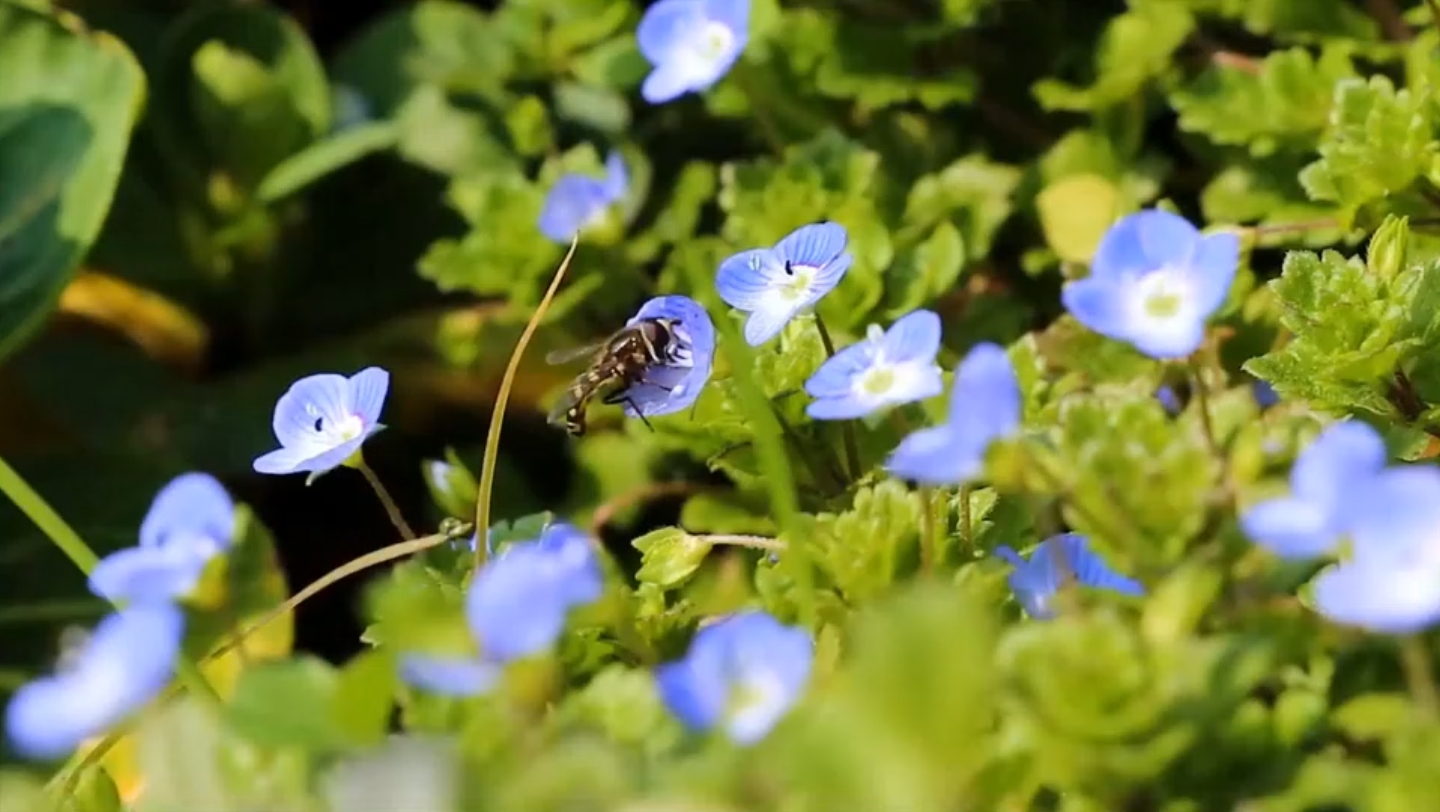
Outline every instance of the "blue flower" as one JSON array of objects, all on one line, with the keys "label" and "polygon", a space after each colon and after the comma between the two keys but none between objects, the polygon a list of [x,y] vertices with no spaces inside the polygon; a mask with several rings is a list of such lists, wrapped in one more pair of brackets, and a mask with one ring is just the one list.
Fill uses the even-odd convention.
[{"label": "blue flower", "polygon": [[476,657],[453,656],[449,657],[415,654],[407,654],[399,660],[399,677],[408,684],[434,694],[459,697],[476,695],[490,690],[498,681],[502,673],[502,668],[499,664]]},{"label": "blue flower", "polygon": [[748,41],[750,0],[661,0],[648,8],[639,24],[636,34],[640,52],[654,68],[642,85],[641,96],[652,104],[664,103],[688,92],[698,92],[707,89],[727,73],[739,57]]},{"label": "blue flower", "polygon": [[812,306],[837,286],[853,261],[852,255],[845,251],[848,236],[844,227],[831,221],[803,226],[789,234],[773,247],[743,251],[724,260],[719,267],[716,283],[720,298],[736,309],[750,314],[744,329],[745,340],[752,346],[758,346],[777,336],[790,320]]},{"label": "blue flower", "polygon": [[1335,622],[1391,634],[1408,634],[1422,631],[1440,621],[1440,470],[1426,464],[1391,468],[1343,496],[1348,501],[1351,548],[1348,558],[1318,574],[1313,584],[1313,600],[1318,611]]},{"label": "blue flower", "polygon": [[1144,594],[1144,588],[1139,582],[1114,572],[1099,556],[1089,549],[1087,540],[1083,535],[1071,532],[1055,536],[1037,545],[1028,561],[1008,546],[998,547],[994,553],[1016,567],[1007,580],[1026,614],[1033,618],[1048,618],[1053,616],[1052,601],[1061,586],[1071,579],[1081,586],[1138,596]]},{"label": "blue flower", "polygon": [[563,631],[570,610],[594,602],[604,594],[603,572],[591,538],[571,524],[557,522],[544,527],[538,540],[509,543],[475,575],[465,597],[465,615],[470,631],[480,646],[480,655],[473,657],[410,653],[402,657],[400,674],[408,683],[425,690],[458,697],[486,691],[495,683],[505,663],[544,652],[553,646]]},{"label": "blue flower", "polygon": [[917,310],[899,319],[886,331],[872,324],[865,340],[841,350],[823,364],[805,384],[806,392],[817,399],[807,406],[807,414],[814,419],[849,419],[861,417],[882,408],[927,399],[943,392],[942,370],[934,363],[941,341],[940,317],[929,310]]},{"label": "blue flower", "polygon": [[1347,421],[1330,425],[1299,455],[1290,473],[1290,495],[1257,503],[1240,516],[1241,529],[1254,541],[1283,558],[1304,559],[1323,555],[1332,550],[1350,529],[1347,506],[1353,504],[1355,495],[1383,469],[1386,461],[1386,450],[1380,435],[1367,424]]},{"label": "blue flower", "polygon": [[886,468],[895,476],[929,485],[955,485],[977,478],[982,471],[986,454],[992,442],[1015,433],[1020,425],[1022,401],[1017,377],[1004,349],[995,344],[983,343],[975,346],[956,369],[946,423],[918,430],[905,438],[886,463]]},{"label": "blue flower", "polygon": [[537,541],[508,545],[474,577],[466,597],[466,615],[471,630],[479,640],[485,659],[502,662],[536,654],[552,646],[563,630],[570,609],[597,600],[603,594],[603,576],[591,537],[567,523],[554,523],[546,527]]},{"label": "blue flower", "polygon": [[648,417],[673,413],[687,408],[695,402],[711,375],[715,349],[715,328],[707,312],[691,298],[677,295],[667,295],[649,299],[626,324],[632,325],[643,319],[672,319],[676,344],[666,364],[647,367],[644,380],[617,394],[612,400],[623,403],[627,415]]},{"label": "blue flower", "polygon": [[390,373],[378,367],[369,367],[349,378],[336,374],[316,374],[296,381],[278,400],[272,422],[273,430],[282,447],[254,460],[254,471],[267,474],[310,473],[307,484],[323,473],[348,463],[356,455],[367,438],[384,427],[378,421],[388,389]]},{"label": "blue flower", "polygon": [[1142,353],[1160,359],[1184,357],[1198,350],[1203,340],[1206,321],[1224,303],[1239,263],[1239,238],[1233,233],[1221,233],[1204,236],[1182,217],[1160,210],[1147,210],[1122,218],[1104,235],[1094,257],[1089,277],[1067,284],[1061,295],[1066,308],[1080,323],[1105,336],[1130,343]]},{"label": "blue flower", "polygon": [[538,223],[540,231],[551,239],[566,244],[572,240],[573,236],[603,218],[608,208],[625,194],[629,181],[624,161],[618,153],[612,151],[606,160],[606,176],[602,179],[575,173],[563,175],[552,187],[545,201]]},{"label": "blue flower", "polygon": [[1278,394],[1269,383],[1263,380],[1255,380],[1252,386],[1252,390],[1254,398],[1257,404],[1262,411],[1275,405],[1279,402],[1280,398]]},{"label": "blue flower", "polygon": [[6,734],[18,752],[29,758],[52,759],[66,755],[89,738],[103,733],[156,696],[169,682],[175,660],[179,656],[185,615],[172,604],[147,604],[125,608],[102,619],[80,649],[66,655],[55,675],[39,678],[21,687],[12,697],[6,710]]},{"label": "blue flower", "polygon": [[699,630],[684,659],[658,667],[655,677],[662,699],[671,712],[692,730],[703,731],[718,728],[738,744],[749,744],[762,740],[798,699],[809,681],[813,658],[813,641],[804,629],[784,626],[767,613],[752,611],[731,615]]},{"label": "blue flower", "polygon": [[232,546],[235,529],[234,504],[224,487],[211,476],[201,473],[186,473],[172,480],[157,494],[141,524],[139,545],[114,552],[99,561],[89,578],[89,587],[93,593],[112,602],[169,601],[186,596],[193,590],[209,561]]},{"label": "blue flower", "polygon": [[1155,396],[1167,413],[1173,416],[1178,414],[1184,409],[1175,390],[1170,385],[1163,385],[1155,391]]}]

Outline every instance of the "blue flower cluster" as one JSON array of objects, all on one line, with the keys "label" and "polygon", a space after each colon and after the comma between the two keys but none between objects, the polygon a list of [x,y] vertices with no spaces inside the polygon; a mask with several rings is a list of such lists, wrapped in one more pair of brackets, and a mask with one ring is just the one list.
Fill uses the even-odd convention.
[{"label": "blue flower cluster", "polygon": [[1257,543],[1283,558],[1305,560],[1337,555],[1339,560],[1320,573],[1313,582],[1314,608],[1335,622],[1393,634],[1414,633],[1440,622],[1440,468],[1430,465],[1387,466],[1387,452],[1379,433],[1364,423],[1348,421],[1330,425],[1299,455],[1289,474],[1290,494],[1253,504],[1241,517],[1242,529]]},{"label": "blue flower cluster", "polygon": [[91,592],[123,607],[100,622],[82,642],[61,653],[57,673],[23,685],[6,708],[5,733],[18,752],[37,759],[61,757],[87,739],[100,734],[152,700],[169,683],[185,632],[185,614],[178,604],[193,592],[210,560],[232,548],[235,530],[234,504],[221,484],[207,474],[187,473],[169,482],[157,495],[142,522],[137,546],[121,549],[102,559],[89,575]]},{"label": "blue flower cluster", "polygon": [[[509,544],[476,574],[465,595],[465,616],[478,653],[454,657],[410,652],[401,659],[400,676],[411,686],[440,695],[462,697],[485,693],[495,686],[507,664],[546,653],[557,644],[571,611],[601,599],[605,584],[594,540],[570,524],[552,522],[537,539]],[[738,743],[752,743],[765,735],[797,700],[808,682],[814,647],[807,631],[785,626],[763,612],[746,612],[718,619],[697,633],[685,659],[659,667],[655,676],[663,701],[684,724],[698,731],[720,729]]]}]

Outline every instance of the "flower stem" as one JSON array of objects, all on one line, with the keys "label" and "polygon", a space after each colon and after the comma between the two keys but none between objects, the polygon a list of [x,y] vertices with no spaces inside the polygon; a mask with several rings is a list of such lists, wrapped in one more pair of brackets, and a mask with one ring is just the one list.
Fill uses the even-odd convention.
[{"label": "flower stem", "polygon": [[961,485],[958,492],[959,510],[959,537],[964,550],[969,555],[974,556],[976,548],[972,523],[971,497],[973,489],[970,484]]},{"label": "flower stem", "polygon": [[922,530],[921,547],[921,563],[922,571],[932,573],[937,563],[938,553],[938,540],[934,509],[938,489],[928,486],[921,489]]},{"label": "flower stem", "polygon": [[413,540],[416,536],[404,518],[397,505],[379,478],[363,459],[359,459],[354,466],[364,477],[374,492],[384,508],[389,519],[405,540]]},{"label": "flower stem", "polygon": [[[0,457],[0,489],[87,577],[99,561],[98,557],[84,541],[23,478],[4,459]],[[218,705],[222,700],[194,663],[182,657],[177,660],[176,671],[180,680],[195,694]]]},{"label": "flower stem", "polygon": [[1428,650],[1420,637],[1412,635],[1404,638],[1400,643],[1402,666],[1409,689],[1416,703],[1427,718],[1433,721],[1440,717],[1440,697],[1437,693],[1434,674]]},{"label": "flower stem", "polygon": [[557,292],[578,246],[578,231],[572,239],[571,245],[554,275],[548,288],[523,331],[509,360],[493,407],[490,426],[487,436],[477,494],[475,527],[477,542],[475,546],[474,565],[477,571],[485,562],[487,554],[491,499],[498,456],[500,435],[509,398],[523,353]]},{"label": "flower stem", "polygon": [[[859,455],[857,438],[853,421],[843,421],[842,429],[848,465],[852,478],[858,480],[862,474]],[[831,336],[821,316],[817,310],[814,314],[814,321],[827,357],[835,357],[835,348]]]},{"label": "flower stem", "polygon": [[754,549],[777,551],[786,549],[787,545],[778,539],[754,535],[734,534],[714,534],[712,535],[691,535],[693,539],[717,546],[723,545],[744,547]]},{"label": "flower stem", "polygon": [[724,339],[721,344],[729,360],[736,394],[743,413],[751,425],[755,453],[777,525],[790,541],[782,558],[796,587],[798,616],[806,626],[813,629],[818,627],[818,616],[812,567],[799,519],[798,497],[783,438],[782,424],[772,410],[770,403],[754,378],[754,357],[749,347],[728,320],[720,319],[716,324]]},{"label": "flower stem", "polygon": [[1191,362],[1191,373],[1193,381],[1193,388],[1208,449],[1214,457],[1219,458],[1221,454],[1221,449],[1213,426],[1208,388],[1205,381],[1201,364],[1197,355]]}]

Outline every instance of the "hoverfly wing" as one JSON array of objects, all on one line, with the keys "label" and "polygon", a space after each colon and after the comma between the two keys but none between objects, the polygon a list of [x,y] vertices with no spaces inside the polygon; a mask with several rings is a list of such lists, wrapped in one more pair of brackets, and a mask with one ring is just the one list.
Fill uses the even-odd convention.
[{"label": "hoverfly wing", "polygon": [[579,390],[573,382],[556,398],[547,415],[547,422],[551,425],[563,425],[566,421],[566,413],[579,402]]},{"label": "hoverfly wing", "polygon": [[565,364],[581,358],[593,356],[606,346],[607,342],[603,341],[572,348],[555,350],[547,354],[545,358],[546,364],[555,365]]}]

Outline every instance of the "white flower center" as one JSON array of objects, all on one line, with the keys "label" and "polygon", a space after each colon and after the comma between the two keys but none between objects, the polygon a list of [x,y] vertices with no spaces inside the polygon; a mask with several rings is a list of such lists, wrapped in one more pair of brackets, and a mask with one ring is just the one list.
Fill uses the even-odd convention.
[{"label": "white flower center", "polygon": [[786,266],[790,272],[786,275],[778,278],[776,286],[781,297],[786,301],[792,303],[800,301],[809,295],[812,281],[817,271],[815,267],[790,264]]},{"label": "white flower center", "polygon": [[699,57],[707,62],[715,62],[722,58],[732,47],[734,40],[734,34],[726,25],[713,20],[705,22],[704,27],[695,38],[695,51]]},{"label": "white flower center", "polygon": [[1174,318],[1186,309],[1193,296],[1192,288],[1179,273],[1171,269],[1163,268],[1140,278],[1138,282],[1138,298],[1145,314],[1150,318],[1159,320]]},{"label": "white flower center", "polygon": [[767,671],[751,672],[733,684],[729,695],[725,716],[727,725],[734,735],[743,740],[752,740],[758,737],[773,724],[784,703],[783,687],[773,673]]},{"label": "white flower center", "polygon": [[319,409],[312,404],[306,404],[306,413],[313,418],[312,428],[320,440],[328,444],[337,445],[358,438],[364,433],[365,427],[363,418],[355,414],[348,414],[339,420],[333,420],[321,413]]},{"label": "white flower center", "polygon": [[883,363],[878,363],[866,370],[855,378],[855,387],[860,394],[875,398],[881,398],[890,392],[894,387],[897,381],[896,369],[891,365]]}]

